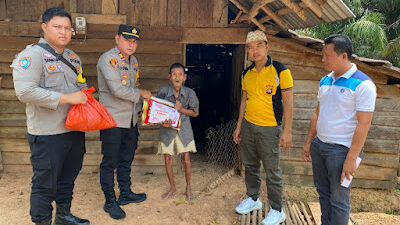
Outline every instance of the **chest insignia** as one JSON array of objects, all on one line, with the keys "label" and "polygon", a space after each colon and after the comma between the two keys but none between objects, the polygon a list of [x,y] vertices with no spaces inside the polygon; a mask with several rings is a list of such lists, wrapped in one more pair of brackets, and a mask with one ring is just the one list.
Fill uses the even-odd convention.
[{"label": "chest insignia", "polygon": [[117,59],[115,58],[110,58],[109,61],[110,64],[114,69],[117,65]]}]

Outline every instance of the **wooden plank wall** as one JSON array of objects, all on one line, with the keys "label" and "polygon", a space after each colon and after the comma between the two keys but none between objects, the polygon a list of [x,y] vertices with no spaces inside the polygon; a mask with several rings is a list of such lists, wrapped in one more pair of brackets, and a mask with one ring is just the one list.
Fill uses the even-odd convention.
[{"label": "wooden plank wall", "polygon": [[228,24],[228,1],[226,0],[135,0],[134,2],[130,0],[120,0],[119,14],[127,15],[127,23],[139,25],[162,26],[168,26],[172,27],[176,26],[191,27],[226,27]]},{"label": "wooden plank wall", "polygon": [[[30,171],[29,150],[28,144],[26,138],[26,126],[25,105],[19,102],[14,92],[10,65],[13,59],[15,54],[24,49],[27,44],[37,42],[38,38],[22,38],[0,37],[0,75],[2,78],[0,89],[0,151],[2,154],[4,171],[8,172],[13,171]],[[169,67],[172,63],[182,61],[182,53],[183,44],[169,41],[150,41],[142,40],[138,48],[136,56],[139,62],[141,86],[152,91],[154,93],[158,91],[159,87],[168,84],[168,71]],[[114,46],[114,40],[110,39],[88,39],[84,43],[75,40],[68,46],[77,52],[83,63],[83,69],[87,77],[88,86],[94,86],[97,90],[97,74],[96,67],[97,61],[100,55]],[[158,141],[158,127],[140,127],[139,147],[135,161],[135,165],[139,166],[147,172],[159,171],[164,164],[163,157],[154,155],[157,151]],[[99,132],[89,132],[86,136],[87,153],[84,162],[84,170],[88,172],[93,172],[97,171],[101,160],[99,136]]]},{"label": "wooden plank wall", "polygon": [[68,12],[89,13],[96,13],[98,14],[102,13],[102,0],[37,0],[33,1],[29,0],[14,0],[10,1],[0,0],[0,20],[8,19],[12,21],[40,21],[40,17],[44,10],[51,7],[58,7],[65,8]]},{"label": "wooden plank wall", "polygon": [[45,9],[56,6],[64,8],[71,13],[96,14],[107,14],[109,15],[118,13],[122,15],[126,15],[128,24],[151,26],[186,27],[226,27],[228,24],[228,0],[134,0],[120,0],[119,2],[115,0],[38,0],[34,1],[24,0],[14,0],[12,1],[0,0],[0,20],[23,21],[40,21],[40,17]]}]

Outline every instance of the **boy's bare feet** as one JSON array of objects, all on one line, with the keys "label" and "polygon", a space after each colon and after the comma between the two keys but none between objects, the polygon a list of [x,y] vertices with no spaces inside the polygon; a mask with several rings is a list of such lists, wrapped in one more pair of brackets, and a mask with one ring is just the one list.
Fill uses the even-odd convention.
[{"label": "boy's bare feet", "polygon": [[189,201],[193,200],[194,196],[193,198],[193,195],[191,191],[191,188],[189,187],[186,188],[186,194],[185,192],[186,196],[186,200]]},{"label": "boy's bare feet", "polygon": [[171,188],[170,190],[162,195],[162,199],[168,198],[173,196],[176,191],[176,189],[175,188]]}]

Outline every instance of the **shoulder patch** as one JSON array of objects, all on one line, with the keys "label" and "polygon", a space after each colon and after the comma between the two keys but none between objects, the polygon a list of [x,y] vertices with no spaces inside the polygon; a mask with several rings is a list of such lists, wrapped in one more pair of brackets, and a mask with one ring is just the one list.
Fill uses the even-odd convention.
[{"label": "shoulder patch", "polygon": [[114,68],[118,65],[116,64],[118,63],[116,58],[109,58],[109,62],[112,67]]},{"label": "shoulder patch", "polygon": [[31,57],[23,57],[19,59],[19,63],[20,67],[26,70],[31,64]]}]

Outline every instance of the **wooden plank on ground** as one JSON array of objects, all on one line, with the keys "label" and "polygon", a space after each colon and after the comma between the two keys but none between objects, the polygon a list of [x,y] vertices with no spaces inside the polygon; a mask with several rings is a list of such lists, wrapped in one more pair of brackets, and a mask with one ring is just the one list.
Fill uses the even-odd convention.
[{"label": "wooden plank on ground", "polygon": [[313,218],[314,218],[316,225],[321,225],[321,211],[319,202],[309,202],[308,204]]}]

